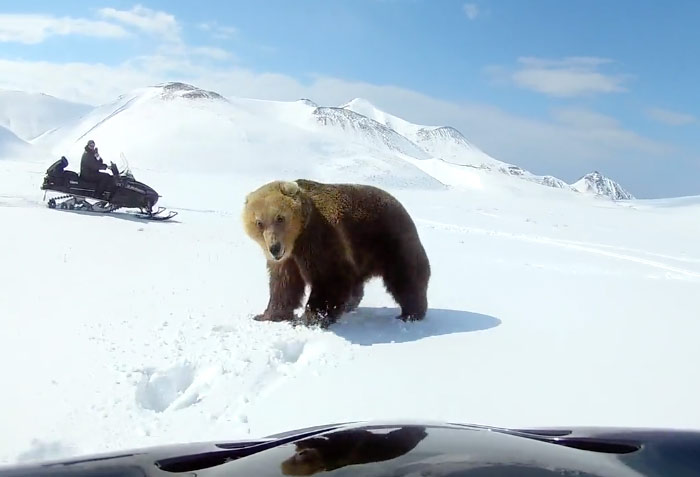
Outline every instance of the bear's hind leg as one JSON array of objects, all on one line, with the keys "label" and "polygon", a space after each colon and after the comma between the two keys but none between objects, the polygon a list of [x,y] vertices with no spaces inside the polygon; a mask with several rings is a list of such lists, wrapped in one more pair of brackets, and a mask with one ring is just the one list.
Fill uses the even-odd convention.
[{"label": "bear's hind leg", "polygon": [[414,283],[404,283],[404,277],[398,278],[389,277],[388,281],[385,276],[385,284],[387,288],[401,308],[401,313],[397,318],[407,321],[415,321],[424,319],[427,310],[427,297],[422,285]]},{"label": "bear's hind leg", "polygon": [[386,288],[401,308],[401,314],[397,317],[405,321],[423,320],[428,309],[427,296],[427,291],[430,269],[428,261],[419,243],[420,250],[413,247],[404,247],[402,253],[397,254],[392,261],[388,263],[383,276],[383,280]]}]

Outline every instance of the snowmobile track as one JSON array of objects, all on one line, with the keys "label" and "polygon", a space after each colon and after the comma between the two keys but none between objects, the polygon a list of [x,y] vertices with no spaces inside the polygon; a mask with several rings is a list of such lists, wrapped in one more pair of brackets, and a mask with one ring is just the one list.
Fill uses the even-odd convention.
[{"label": "snowmobile track", "polygon": [[[104,207],[95,204],[91,204],[83,197],[71,194],[52,198],[48,200],[48,207],[52,209],[67,210],[75,212],[79,212],[103,214],[118,214],[145,220],[154,221],[167,221],[179,214],[175,211],[169,211],[167,215],[159,215],[167,210],[163,207],[159,207],[157,211],[149,213],[143,212],[115,212],[123,207],[108,206]],[[65,199],[67,199],[61,202],[56,202]]]}]

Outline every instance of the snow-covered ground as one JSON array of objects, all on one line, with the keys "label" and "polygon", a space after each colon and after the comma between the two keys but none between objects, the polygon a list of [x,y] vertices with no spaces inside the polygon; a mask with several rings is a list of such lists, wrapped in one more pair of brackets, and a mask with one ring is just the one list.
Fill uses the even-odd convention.
[{"label": "snow-covered ground", "polygon": [[[127,153],[135,174],[163,196],[159,204],[180,212],[174,221],[161,223],[48,209],[39,189],[44,171],[57,157],[38,150],[33,158],[0,160],[0,251],[0,362],[3,391],[0,395],[0,464],[168,443],[255,437],[303,426],[352,420],[400,418],[442,420],[502,426],[607,425],[700,428],[700,382],[697,378],[700,275],[700,201],[693,198],[618,202],[540,185],[495,172],[448,164],[438,159],[413,159],[351,144],[345,149],[317,134],[311,122],[293,130],[282,117],[268,141],[247,131],[246,163],[227,168],[225,158],[208,154],[206,137],[182,139],[191,153],[198,141],[214,170],[168,166],[168,156],[138,156],[143,137]],[[251,320],[267,303],[267,279],[262,252],[244,233],[239,218],[245,194],[262,182],[303,172],[326,181],[363,178],[379,182],[403,202],[415,220],[432,264],[428,315],[423,322],[404,323],[394,319],[398,309],[379,281],[371,281],[360,309],[325,331]],[[96,128],[102,157],[111,158],[118,146]],[[364,175],[358,168],[376,163],[387,173]],[[257,143],[265,145],[259,164],[251,159]],[[79,160],[76,141],[69,158],[75,171]],[[212,136],[237,131],[224,125],[212,129]],[[290,119],[297,109],[314,108],[302,103],[289,105]],[[350,156],[363,162],[339,167]],[[324,167],[312,167],[327,151]],[[174,154],[177,145],[163,145]]]}]

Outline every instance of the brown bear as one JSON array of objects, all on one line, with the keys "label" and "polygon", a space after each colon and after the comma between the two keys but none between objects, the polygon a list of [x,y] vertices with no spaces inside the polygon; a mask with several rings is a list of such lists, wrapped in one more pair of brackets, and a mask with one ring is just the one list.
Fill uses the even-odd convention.
[{"label": "brown bear", "polygon": [[306,285],[311,286],[304,317],[307,324],[319,324],[324,327],[334,322],[342,313],[354,310],[362,300],[365,281],[373,277],[382,277],[386,288],[401,307],[401,320],[423,320],[427,310],[427,289],[430,276],[430,264],[412,219],[398,200],[385,191],[373,186],[352,184],[328,184],[300,179],[295,181],[272,181],[247,195],[242,217],[246,233],[261,246],[267,259],[269,275],[269,300],[265,313],[255,316],[256,320],[282,321],[295,319],[294,310],[301,306]]}]

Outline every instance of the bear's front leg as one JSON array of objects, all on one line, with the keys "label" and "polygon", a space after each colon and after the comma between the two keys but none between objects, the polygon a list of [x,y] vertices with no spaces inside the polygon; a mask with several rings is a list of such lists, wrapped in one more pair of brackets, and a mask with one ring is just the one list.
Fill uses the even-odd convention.
[{"label": "bear's front leg", "polygon": [[307,325],[313,325],[318,324],[324,328],[335,322],[346,310],[351,296],[352,289],[351,280],[341,275],[337,276],[328,277],[318,283],[312,284],[311,291],[306,307],[304,318]]},{"label": "bear's front leg", "polygon": [[354,286],[350,297],[345,305],[345,312],[349,313],[355,311],[359,306],[363,298],[364,294],[364,283],[360,282]]},{"label": "bear's front leg", "polygon": [[300,306],[304,295],[305,288],[305,284],[295,260],[287,259],[280,262],[268,262],[269,277],[269,301],[266,309],[264,313],[253,317],[258,321],[290,321],[294,320],[294,310]]}]

